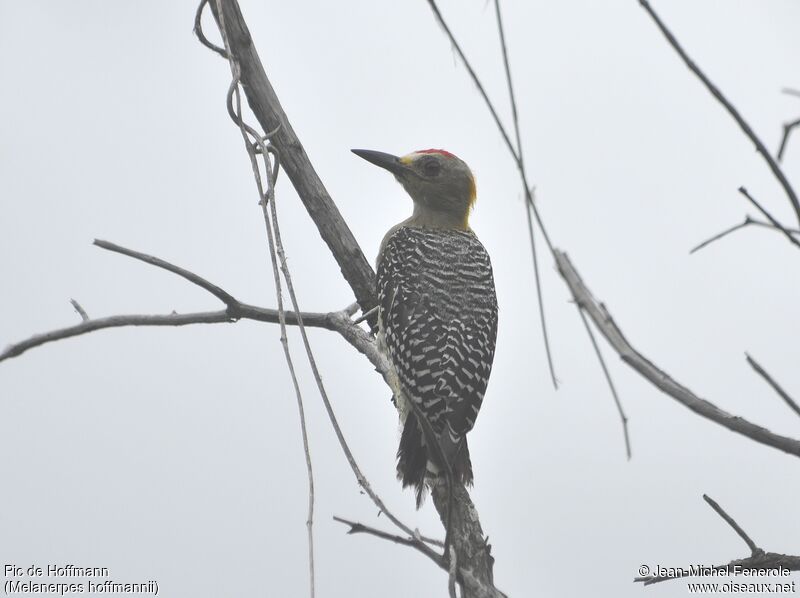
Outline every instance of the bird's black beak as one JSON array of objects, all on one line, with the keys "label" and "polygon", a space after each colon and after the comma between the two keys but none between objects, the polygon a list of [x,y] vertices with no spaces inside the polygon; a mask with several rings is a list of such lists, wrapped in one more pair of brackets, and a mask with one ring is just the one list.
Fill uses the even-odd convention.
[{"label": "bird's black beak", "polygon": [[399,159],[397,156],[383,152],[370,150],[356,149],[351,149],[353,153],[369,162],[387,170],[395,175],[400,175],[406,172],[407,168]]}]

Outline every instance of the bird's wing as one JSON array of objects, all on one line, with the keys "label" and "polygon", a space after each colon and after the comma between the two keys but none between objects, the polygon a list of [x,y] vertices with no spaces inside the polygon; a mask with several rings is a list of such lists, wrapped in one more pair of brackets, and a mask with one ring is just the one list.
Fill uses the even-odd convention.
[{"label": "bird's wing", "polygon": [[455,445],[473,426],[486,389],[493,359],[497,325],[497,309],[490,263],[485,251],[475,237],[466,233],[443,235],[422,229],[401,228],[387,241],[378,269],[378,284],[381,324],[385,343],[407,396],[416,404],[440,437],[447,431],[450,441]]}]

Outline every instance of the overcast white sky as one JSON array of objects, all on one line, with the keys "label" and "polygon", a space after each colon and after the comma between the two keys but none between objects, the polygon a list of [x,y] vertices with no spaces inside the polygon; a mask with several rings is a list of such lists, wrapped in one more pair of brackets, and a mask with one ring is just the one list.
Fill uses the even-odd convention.
[{"label": "overcast white sky", "polygon": [[[501,308],[496,364],[471,444],[476,480],[473,495],[496,558],[495,583],[511,596],[683,596],[685,581],[645,589],[631,583],[640,565],[712,564],[746,556],[746,546],[700,498],[711,494],[767,550],[798,554],[800,481],[796,459],[703,420],[645,382],[603,346],[630,420],[633,460],[626,462],[619,419],[576,311],[549,257],[543,257],[543,285],[560,390],[550,385],[538,322],[522,199],[515,168],[479,96],[423,0],[411,2],[283,2],[242,0],[242,8],[275,89],[312,160],[369,259],[373,260],[383,233],[410,212],[410,201],[389,175],[350,154],[352,146],[401,153],[430,146],[450,149],[474,168],[479,187],[473,226],[492,256]],[[530,178],[555,245],[568,251],[585,280],[635,345],[675,378],[720,407],[785,435],[800,436],[800,421],[745,364],[744,351],[752,353],[794,396],[799,396],[797,251],[776,233],[747,229],[691,257],[689,248],[750,212],[736,190],[742,184],[788,224],[793,216],[784,194],[732,120],[681,63],[635,0],[507,2],[504,9]],[[52,344],[0,365],[0,564],[107,566],[116,581],[157,580],[165,597],[307,596],[305,527],[306,480],[296,406],[275,325],[240,324],[106,331]],[[263,228],[246,153],[224,107],[229,67],[191,34],[195,1],[0,1],[0,280],[0,345],[79,321],[67,299],[78,299],[91,316],[216,309],[213,298],[173,275],[91,246],[95,237],[163,257],[205,276],[246,302],[275,306]],[[798,86],[800,4],[793,1],[660,1],[654,5],[695,59],[741,110],[771,149],[777,149],[782,123],[800,115],[800,100],[780,94],[781,87]],[[447,576],[416,552],[368,536],[348,536],[333,514],[392,529],[356,484],[333,434],[293,336],[307,409],[317,492],[317,596],[444,596]],[[359,355],[331,332],[310,335],[327,387],[350,445],[375,489],[402,520],[434,536],[442,531],[430,502],[419,513],[394,478],[397,425],[386,386]],[[277,188],[283,235],[303,310],[342,309],[353,297],[284,175]],[[505,119],[511,123],[491,2],[442,0],[441,8]],[[799,185],[800,135],[786,152],[785,171]]]}]

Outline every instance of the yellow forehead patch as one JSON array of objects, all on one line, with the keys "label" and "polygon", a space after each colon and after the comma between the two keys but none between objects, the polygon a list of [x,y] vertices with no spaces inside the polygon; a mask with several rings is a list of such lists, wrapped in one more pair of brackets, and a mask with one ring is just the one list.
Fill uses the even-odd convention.
[{"label": "yellow forehead patch", "polygon": [[405,165],[407,165],[411,164],[416,156],[416,152],[415,152],[408,154],[399,158],[399,162]]}]

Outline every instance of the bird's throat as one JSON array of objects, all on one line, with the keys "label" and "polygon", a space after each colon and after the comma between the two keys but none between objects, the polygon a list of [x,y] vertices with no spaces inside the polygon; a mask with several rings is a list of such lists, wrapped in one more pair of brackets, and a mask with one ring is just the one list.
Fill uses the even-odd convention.
[{"label": "bird's throat", "polygon": [[435,209],[415,201],[413,215],[402,224],[409,226],[438,229],[455,230],[469,230],[469,209],[461,210],[447,210]]}]

